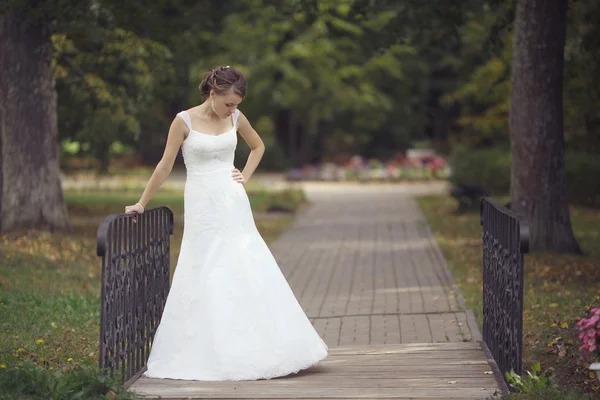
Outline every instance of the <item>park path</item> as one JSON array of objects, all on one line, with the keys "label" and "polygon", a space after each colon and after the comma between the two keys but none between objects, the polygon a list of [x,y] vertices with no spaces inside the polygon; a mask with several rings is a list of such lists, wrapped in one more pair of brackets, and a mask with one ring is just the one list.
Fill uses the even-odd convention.
[{"label": "park path", "polygon": [[420,185],[318,184],[304,184],[311,204],[279,239],[270,246],[286,278],[311,321],[331,350],[329,358],[307,373],[269,381],[220,383],[168,381],[140,379],[131,387],[140,393],[168,398],[394,398],[484,399],[500,390],[493,360],[489,359],[481,344],[481,336],[472,311],[465,309],[464,300],[455,285],[421,211],[413,198],[415,194],[438,193],[444,186]]},{"label": "park path", "polygon": [[411,195],[424,192],[428,186],[368,185],[313,185],[305,189],[313,205],[271,248],[297,297],[325,341],[332,346],[355,344],[426,343],[482,340],[472,313],[465,309],[463,299],[455,287],[449,272],[421,211]]}]

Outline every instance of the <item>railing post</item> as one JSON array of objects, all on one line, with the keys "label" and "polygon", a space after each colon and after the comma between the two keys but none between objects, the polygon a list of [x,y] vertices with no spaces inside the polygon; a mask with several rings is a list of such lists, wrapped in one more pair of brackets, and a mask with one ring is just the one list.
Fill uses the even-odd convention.
[{"label": "railing post", "polygon": [[100,224],[97,234],[97,256],[102,257],[99,368],[111,375],[120,370],[121,382],[127,386],[140,376],[145,370],[151,344],[165,305],[170,286],[170,236],[173,232],[174,219],[172,211],[165,206],[146,210],[142,215],[126,214],[115,214],[107,216]]},{"label": "railing post", "polygon": [[522,374],[523,306],[524,264],[524,254],[528,252],[529,240],[529,227],[527,221],[510,210],[489,198],[484,198],[481,203],[480,214],[480,221],[482,226],[483,262],[483,338],[501,373],[506,383],[506,372],[513,370],[518,374]]}]

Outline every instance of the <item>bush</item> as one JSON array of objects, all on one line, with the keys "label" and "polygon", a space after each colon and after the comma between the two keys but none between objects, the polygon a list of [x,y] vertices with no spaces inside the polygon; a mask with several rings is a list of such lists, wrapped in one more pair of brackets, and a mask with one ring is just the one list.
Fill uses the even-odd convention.
[{"label": "bush", "polygon": [[68,373],[63,373],[57,370],[53,372],[36,365],[30,361],[26,361],[19,366],[9,366],[3,365],[0,369],[0,400],[35,400],[60,399],[65,400],[78,399],[93,400],[98,399],[129,400],[140,399],[140,397],[123,389],[123,387],[117,383],[116,379],[103,374],[96,367],[77,367]]},{"label": "bush", "polygon": [[510,189],[510,168],[511,160],[509,151],[501,148],[481,149],[475,150],[457,146],[453,150],[449,158],[449,162],[451,169],[449,180],[452,184],[457,185],[469,184],[482,186],[494,196],[500,196],[508,194]]},{"label": "bush", "polygon": [[570,203],[593,207],[600,207],[600,157],[589,154],[568,152],[566,156],[567,189]]},{"label": "bush", "polygon": [[248,190],[251,205],[254,211],[262,212],[273,211],[280,211],[295,212],[307,200],[304,191],[297,189],[290,188],[276,191],[262,189],[254,190]]},{"label": "bush", "polygon": [[537,387],[526,393],[520,393],[511,395],[508,399],[515,400],[592,400],[594,399],[593,395],[584,394],[578,391],[566,389],[562,389],[555,386],[548,386],[546,387]]},{"label": "bush", "polygon": [[[456,146],[448,159],[452,170],[449,180],[453,185],[471,184],[480,185],[489,191],[494,196],[500,196],[509,194],[510,188],[510,175],[511,161],[510,150],[501,148],[481,149],[471,149]],[[566,163],[567,193],[570,203],[592,207],[600,207],[600,158],[591,154],[568,152],[566,156]]]}]

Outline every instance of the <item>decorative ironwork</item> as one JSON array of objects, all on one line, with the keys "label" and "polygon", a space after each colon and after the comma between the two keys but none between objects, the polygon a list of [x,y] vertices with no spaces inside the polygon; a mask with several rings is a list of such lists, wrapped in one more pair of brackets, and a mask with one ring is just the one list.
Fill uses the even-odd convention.
[{"label": "decorative ironwork", "polygon": [[99,226],[97,237],[97,255],[102,258],[101,314],[100,329],[100,352],[99,367],[111,375],[120,370],[122,383],[129,384],[145,370],[151,344],[160,321],[170,287],[170,236],[173,232],[174,219],[172,211],[164,206],[147,210],[142,214],[116,214],[106,217]]},{"label": "decorative ironwork", "polygon": [[522,374],[523,291],[524,267],[523,255],[528,252],[529,240],[529,227],[527,222],[520,216],[489,198],[484,198],[481,203],[480,218],[483,229],[483,338],[503,377],[506,381],[505,373],[514,370],[517,374]]}]

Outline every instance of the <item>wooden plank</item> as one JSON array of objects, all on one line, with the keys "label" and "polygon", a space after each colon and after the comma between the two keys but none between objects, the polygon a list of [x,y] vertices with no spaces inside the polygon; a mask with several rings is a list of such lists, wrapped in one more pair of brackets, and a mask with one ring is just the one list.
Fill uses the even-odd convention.
[{"label": "wooden plank", "polygon": [[[330,376],[347,376],[351,375],[370,376],[395,377],[401,374],[405,374],[409,373],[416,374],[443,374],[457,376],[461,376],[494,375],[488,364],[479,364],[477,365],[462,365],[453,367],[446,365],[426,365],[408,366],[404,365],[400,366],[378,366],[370,365],[364,368],[355,367],[355,366],[345,368],[325,367],[307,370],[297,375],[310,375],[316,374]],[[295,374],[289,377],[295,377]]]},{"label": "wooden plank", "polygon": [[349,375],[345,378],[338,376],[306,375],[284,378],[246,382],[210,382],[167,380],[163,380],[143,378],[136,382],[136,387],[168,387],[173,388],[181,386],[203,388],[201,389],[213,388],[223,390],[234,388],[255,388],[259,387],[271,389],[282,387],[300,389],[309,385],[314,387],[318,384],[324,387],[336,388],[340,386],[346,387],[364,387],[368,385],[380,387],[397,387],[401,385],[408,387],[444,387],[481,386],[495,385],[495,379],[491,376],[482,374],[475,376],[457,376],[460,374],[440,374],[425,377],[416,374],[411,376],[399,374],[390,377],[372,376]]},{"label": "wooden plank", "polygon": [[484,399],[496,394],[496,388],[415,388],[400,387],[396,388],[329,388],[329,389],[310,387],[294,390],[290,388],[284,388],[276,391],[272,390],[268,391],[262,388],[248,389],[242,387],[227,391],[213,388],[200,389],[190,386],[184,386],[177,388],[165,388],[159,391],[154,388],[151,392],[138,391],[147,398],[178,399],[212,399],[216,398],[225,399],[296,399],[300,397],[312,399],[335,399],[340,398],[363,399],[408,399],[431,398],[444,399],[455,397],[463,399]]},{"label": "wooden plank", "polygon": [[426,399],[477,399],[489,397],[498,391],[498,384],[482,348],[476,343],[453,343],[447,344],[357,346],[331,349],[329,358],[312,368],[290,376],[268,380],[212,382],[165,380],[142,378],[133,384],[131,389],[150,398],[179,399],[197,399],[228,398],[247,399],[359,399]]},{"label": "wooden plank", "polygon": [[435,351],[478,350],[483,350],[480,342],[449,342],[447,343],[410,343],[383,345],[376,345],[372,344],[368,346],[340,346],[330,349],[330,356],[346,354],[383,354],[387,352],[394,353],[394,354],[399,352],[406,353],[416,351]]}]

